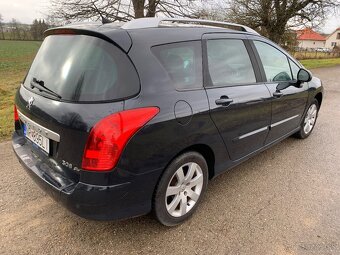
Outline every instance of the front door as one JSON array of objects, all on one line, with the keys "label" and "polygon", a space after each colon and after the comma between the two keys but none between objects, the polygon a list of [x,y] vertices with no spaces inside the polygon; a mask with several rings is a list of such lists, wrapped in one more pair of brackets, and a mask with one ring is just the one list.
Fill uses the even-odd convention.
[{"label": "front door", "polygon": [[290,86],[284,90],[277,91],[277,86],[282,82],[286,83],[294,81],[300,68],[296,63],[285,54],[277,48],[263,41],[254,40],[253,42],[259,57],[259,62],[262,63],[264,75],[266,78],[266,85],[270,92],[272,99],[272,118],[270,127],[270,131],[266,140],[266,144],[273,142],[278,139],[297,129],[301,123],[303,114],[305,109],[308,97],[308,84],[304,83],[298,88],[294,86]]},{"label": "front door", "polygon": [[261,80],[258,67],[252,54],[249,43],[246,38],[240,35],[214,35],[210,34],[203,37],[205,58],[205,86],[209,101],[210,110],[210,114],[222,137],[227,148],[231,160],[236,161],[263,147],[268,133],[268,128],[270,124],[271,114],[270,94],[265,84],[259,80]]}]

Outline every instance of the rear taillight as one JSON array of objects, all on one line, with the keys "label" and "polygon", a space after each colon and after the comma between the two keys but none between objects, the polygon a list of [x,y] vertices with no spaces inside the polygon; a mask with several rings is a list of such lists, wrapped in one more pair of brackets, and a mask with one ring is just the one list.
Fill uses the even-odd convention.
[{"label": "rear taillight", "polygon": [[82,161],[82,169],[96,171],[105,171],[110,170],[115,167],[126,144],[131,137],[143,126],[149,121],[159,112],[159,108],[155,107],[148,107],[146,108],[141,108],[123,111],[108,116],[98,122],[92,129],[88,138],[85,148]]},{"label": "rear taillight", "polygon": [[19,117],[18,112],[15,104],[14,106],[14,120],[15,122],[19,121]]},{"label": "rear taillight", "polygon": [[15,130],[19,130],[20,128],[19,116],[18,113],[16,105],[14,105],[14,128]]}]

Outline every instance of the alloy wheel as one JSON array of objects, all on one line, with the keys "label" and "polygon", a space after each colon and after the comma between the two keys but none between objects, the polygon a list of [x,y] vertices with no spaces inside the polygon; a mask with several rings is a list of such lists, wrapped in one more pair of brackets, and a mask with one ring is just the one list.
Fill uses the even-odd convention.
[{"label": "alloy wheel", "polygon": [[304,130],[305,134],[309,134],[313,128],[314,125],[316,120],[317,114],[317,106],[314,104],[312,104],[309,108],[306,115],[304,122]]},{"label": "alloy wheel", "polygon": [[165,197],[166,208],[169,214],[174,217],[180,217],[184,215],[190,211],[194,206],[200,197],[203,186],[203,181],[204,181],[202,169],[198,164],[193,162],[189,162],[181,166],[174,174],[168,184]]}]

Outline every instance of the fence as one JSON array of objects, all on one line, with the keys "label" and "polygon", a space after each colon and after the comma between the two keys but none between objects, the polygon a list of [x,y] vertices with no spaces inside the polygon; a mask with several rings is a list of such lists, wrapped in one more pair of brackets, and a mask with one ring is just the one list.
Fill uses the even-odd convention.
[{"label": "fence", "polygon": [[290,52],[292,56],[299,60],[308,59],[318,59],[335,58],[339,58],[340,56],[340,52],[338,51],[325,52],[318,50],[310,50],[306,51],[300,51]]}]

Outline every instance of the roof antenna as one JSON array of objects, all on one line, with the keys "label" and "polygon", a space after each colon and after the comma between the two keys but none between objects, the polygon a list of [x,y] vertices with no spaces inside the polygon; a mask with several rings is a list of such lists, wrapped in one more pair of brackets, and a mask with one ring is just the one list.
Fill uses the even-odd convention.
[{"label": "roof antenna", "polygon": [[102,20],[102,24],[112,23],[113,22],[103,16],[101,12],[99,11],[94,2],[92,2],[93,5],[100,16]]}]

